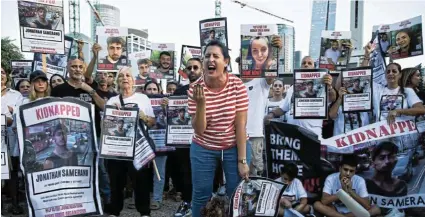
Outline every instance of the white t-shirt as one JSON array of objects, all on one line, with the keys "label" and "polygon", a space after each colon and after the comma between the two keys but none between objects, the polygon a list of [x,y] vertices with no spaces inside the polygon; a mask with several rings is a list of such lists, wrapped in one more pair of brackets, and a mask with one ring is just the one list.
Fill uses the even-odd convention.
[{"label": "white t-shirt", "polygon": [[[284,100],[285,99],[283,99],[279,101],[270,101],[270,98],[267,103],[265,115],[267,115],[274,109],[279,107],[283,104]],[[283,116],[279,117],[282,121],[286,120],[285,115],[281,115]]]},{"label": "white t-shirt", "polygon": [[336,64],[338,59],[341,55],[341,52],[338,50],[334,51],[334,50],[331,49],[333,48],[330,48],[326,50],[325,53],[325,57],[328,58],[332,59],[332,61]]},{"label": "white t-shirt", "polygon": [[283,104],[281,104],[280,108],[285,112],[286,112],[287,123],[295,125],[302,127],[311,131],[315,134],[317,135],[319,140],[322,138],[322,130],[323,120],[317,119],[294,119],[293,108],[292,98],[293,96],[293,86],[291,86],[288,90],[285,98]]},{"label": "white t-shirt", "polygon": [[[323,190],[323,193],[326,193],[330,195],[334,195],[336,194],[338,190],[342,189],[341,183],[340,180],[340,173],[338,172],[339,173],[334,173],[330,175],[326,178]],[[367,198],[368,196],[368,192],[366,186],[365,180],[361,177],[357,175],[354,175],[351,179],[352,186],[352,190],[359,196],[362,198]],[[338,212],[344,214],[352,212],[350,211],[349,211],[345,205],[340,201],[333,203]]]},{"label": "white t-shirt", "polygon": [[[149,99],[145,94],[139,93],[135,93],[131,96],[126,98],[123,98],[124,103],[126,107],[134,107],[134,105],[137,105],[138,109],[144,112],[144,114],[150,117],[155,117],[151,103]],[[106,104],[109,105],[114,105],[118,104],[121,105],[120,98],[119,100],[119,95],[112,97],[108,100]]]},{"label": "white t-shirt", "polygon": [[[4,111],[4,113],[7,117],[12,118],[12,113],[9,112],[8,106],[12,107],[13,109],[13,113],[15,113],[18,108],[22,103],[24,98],[23,97],[21,93],[17,91],[12,89],[8,89],[5,95],[1,97],[2,115]],[[20,155],[16,151],[17,145],[16,141],[17,136],[12,127],[7,127],[7,135],[9,143],[9,151],[10,155],[15,157]],[[15,120],[12,124],[12,126],[16,125]]]},{"label": "white t-shirt", "polygon": [[[344,133],[345,122],[343,121],[348,121],[344,119],[344,114],[342,111],[342,106],[340,106],[338,110],[337,117],[335,120],[333,135],[336,136]],[[360,112],[361,125],[362,127],[368,125],[369,125],[369,117],[368,112]],[[352,130],[353,129],[349,129],[347,127],[345,131],[348,132]],[[354,126],[354,128],[358,128],[360,126]],[[355,114],[356,116],[357,118],[357,114]],[[355,123],[354,125],[356,125]]]},{"label": "white t-shirt", "polygon": [[264,130],[264,117],[259,114],[264,114],[267,106],[270,85],[268,85],[265,78],[257,78],[245,83],[247,89],[249,101],[248,110],[247,131],[248,137],[264,137],[263,128]]},{"label": "white t-shirt", "polygon": [[[281,197],[283,197],[289,200],[292,204],[293,205],[299,204],[301,199],[303,198],[307,198],[307,194],[304,188],[302,183],[299,179],[295,178],[294,179],[292,182],[285,190],[282,194]],[[283,180],[278,180],[281,181]]]}]

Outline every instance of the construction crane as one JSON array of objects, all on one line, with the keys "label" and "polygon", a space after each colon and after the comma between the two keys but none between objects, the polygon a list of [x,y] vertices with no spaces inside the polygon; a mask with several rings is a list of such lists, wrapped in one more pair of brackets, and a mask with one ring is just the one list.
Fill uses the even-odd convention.
[{"label": "construction crane", "polygon": [[230,0],[231,2],[241,5],[241,8],[247,7],[260,12],[268,15],[285,21],[290,23],[294,23],[293,21],[279,16],[271,13],[262,9],[257,8],[253,6],[251,6],[247,4],[240,1],[234,0]]}]

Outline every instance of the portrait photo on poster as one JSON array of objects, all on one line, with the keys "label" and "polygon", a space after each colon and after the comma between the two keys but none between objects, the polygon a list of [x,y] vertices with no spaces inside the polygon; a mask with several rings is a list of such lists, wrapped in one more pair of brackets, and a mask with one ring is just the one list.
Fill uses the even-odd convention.
[{"label": "portrait photo on poster", "polygon": [[[63,69],[59,70],[55,70],[58,72],[52,74],[59,74],[65,77],[64,73],[66,70],[68,59],[70,57],[71,53],[71,49],[74,39],[70,37],[66,36],[65,37],[65,54],[62,55],[58,54],[45,54],[46,68],[51,69],[51,71],[54,71],[55,67],[59,67]],[[33,57],[35,69],[33,70],[43,70],[39,68],[41,64],[42,66],[43,58],[43,54],[41,53],[34,53],[34,59]]]},{"label": "portrait photo on poster", "polygon": [[217,18],[207,19],[199,21],[200,41],[202,51],[202,55],[204,53],[205,47],[208,43],[214,40],[216,40],[228,47],[227,25],[227,18],[225,17],[220,17],[222,18]]},{"label": "portrait photo on poster", "polygon": [[134,52],[129,54],[129,61],[131,65],[132,74],[134,79],[135,85],[137,85],[143,88],[144,84],[149,80],[149,76],[151,63],[150,60],[151,52],[150,50],[146,50],[144,51]]},{"label": "portrait photo on poster", "polygon": [[191,117],[188,112],[188,98],[184,96],[169,96],[169,101],[167,109],[167,145],[189,145],[194,131],[192,127],[191,121]]},{"label": "portrait photo on poster", "polygon": [[186,72],[185,71],[187,66],[187,62],[192,58],[197,58],[202,61],[202,52],[201,47],[192,46],[188,45],[182,45],[181,54],[180,65],[178,73],[179,77],[178,82],[183,85],[189,84],[188,76]]},{"label": "portrait photo on poster", "polygon": [[272,41],[274,36],[278,34],[278,28],[276,24],[251,24],[247,25],[241,25],[241,66],[242,70],[240,73],[241,78],[249,78],[272,77],[278,77],[278,61],[279,49],[273,46]]},{"label": "portrait photo on poster", "polygon": [[369,67],[361,67],[357,68],[342,69],[342,86],[346,89],[347,93],[343,96],[343,100],[342,104],[343,112],[366,112],[372,110],[373,87],[373,78],[372,69]]},{"label": "portrait photo on poster", "polygon": [[151,43],[151,55],[150,59],[152,63],[150,70],[149,77],[152,79],[165,79],[168,81],[176,79],[174,70],[175,58],[175,44],[171,43]]},{"label": "portrait photo on poster", "polygon": [[26,52],[56,54],[65,55],[64,34],[64,24],[63,1],[47,1],[39,2],[18,0],[18,12],[20,29],[21,39],[21,51]]},{"label": "portrait photo on poster", "polygon": [[323,30],[321,34],[320,58],[319,68],[325,68],[331,71],[338,71],[347,66],[347,62],[349,58],[351,50],[352,45],[351,38],[351,32],[347,31],[327,31]]},{"label": "portrait photo on poster", "polygon": [[29,60],[11,60],[11,72],[10,77],[13,78],[24,78],[29,79],[29,75],[30,75],[33,69],[33,61]]},{"label": "portrait photo on poster", "polygon": [[118,70],[125,66],[128,66],[127,47],[127,41],[128,29],[124,27],[98,26],[96,28],[97,37],[96,42],[103,48],[98,52],[98,57],[97,70],[108,71]]}]

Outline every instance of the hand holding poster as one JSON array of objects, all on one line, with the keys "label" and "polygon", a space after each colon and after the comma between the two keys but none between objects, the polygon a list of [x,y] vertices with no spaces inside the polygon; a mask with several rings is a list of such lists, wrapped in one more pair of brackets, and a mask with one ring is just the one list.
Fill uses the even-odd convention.
[{"label": "hand holding poster", "polygon": [[152,50],[150,60],[152,61],[152,65],[150,69],[149,78],[154,79],[160,79],[173,80],[175,79],[174,66],[175,45],[170,43],[152,43],[151,46]]},{"label": "hand holding poster", "polygon": [[102,130],[100,145],[100,157],[109,159],[130,160],[134,160],[135,143],[135,139],[138,121],[139,117],[137,108],[126,108],[118,109],[114,106],[106,105],[105,107]]},{"label": "hand holding poster", "polygon": [[177,96],[175,97],[170,97],[167,110],[167,124],[168,122],[167,131],[167,145],[178,146],[186,146],[190,144],[194,130],[193,130],[191,122],[191,117],[188,113],[188,96]]},{"label": "hand holding poster", "polygon": [[97,69],[103,71],[113,71],[118,70],[123,67],[128,65],[127,52],[127,41],[128,29],[123,27],[99,26],[96,27],[97,38],[97,42],[102,48],[98,54],[98,60]]},{"label": "hand holding poster", "polygon": [[373,85],[372,76],[372,69],[369,67],[359,67],[361,68],[343,69],[342,72],[342,86],[346,89],[347,93],[343,95],[343,102],[342,104],[343,112],[351,112],[370,111],[372,108],[372,98],[373,94],[372,83]]},{"label": "hand holding poster", "polygon": [[272,42],[274,35],[278,35],[278,29],[276,24],[266,24],[264,25],[241,25],[241,54],[242,66],[241,77],[244,78],[275,77],[277,77],[278,73],[278,59],[279,49],[273,46]]},{"label": "hand holding poster", "polygon": [[199,58],[201,61],[202,57],[201,48],[199,47],[190,46],[186,45],[182,45],[181,56],[179,71],[178,70],[179,76],[179,83],[189,83],[187,82],[188,78],[187,73],[185,72],[187,65],[188,60],[192,58]]},{"label": "hand holding poster", "polygon": [[422,23],[422,16],[418,16],[413,18],[399,22],[391,24],[381,25],[377,25],[373,27],[373,34],[375,31],[379,31],[380,37],[380,42],[383,52],[385,53],[394,60],[404,58],[421,55],[423,54],[423,46]]},{"label": "hand holding poster", "polygon": [[144,86],[144,85],[147,81],[149,78],[149,74],[151,63],[150,59],[149,61],[151,55],[151,51],[149,50],[144,50],[146,51],[134,52],[130,54],[129,53],[129,58],[131,65],[132,72],[134,79],[135,85],[140,86]]},{"label": "hand holding poster", "polygon": [[327,87],[322,81],[322,77],[328,73],[328,69],[297,69],[293,72],[295,73],[294,80],[294,119],[326,119],[328,114],[327,93]]},{"label": "hand holding poster", "polygon": [[17,116],[17,129],[18,133],[21,165],[25,178],[29,212],[29,217],[92,215],[102,214],[99,191],[97,187],[98,179],[97,171],[98,163],[96,155],[97,151],[94,123],[94,106],[85,102],[72,98],[44,98],[27,104],[21,105]]},{"label": "hand holding poster", "polygon": [[18,8],[21,42],[21,50],[24,52],[45,53],[50,54],[65,54],[64,43],[64,22],[63,1],[61,0],[50,1],[38,0],[18,0]]},{"label": "hand holding poster", "polygon": [[6,116],[2,114],[1,117],[1,179],[8,179],[10,178],[9,169],[9,159],[8,150],[7,137],[6,122],[7,124]]},{"label": "hand holding poster", "polygon": [[250,177],[250,181],[242,180],[237,187],[231,199],[230,216],[237,217],[260,216],[277,216],[279,209],[279,204],[282,192],[286,189],[287,185],[266,178],[256,177]]},{"label": "hand holding poster", "polygon": [[346,67],[348,59],[349,59],[350,51],[352,47],[351,36],[351,32],[347,31],[327,31],[323,30],[321,35],[322,39],[321,40],[320,57],[320,61],[319,68],[326,68],[332,71],[336,70],[340,70]]}]

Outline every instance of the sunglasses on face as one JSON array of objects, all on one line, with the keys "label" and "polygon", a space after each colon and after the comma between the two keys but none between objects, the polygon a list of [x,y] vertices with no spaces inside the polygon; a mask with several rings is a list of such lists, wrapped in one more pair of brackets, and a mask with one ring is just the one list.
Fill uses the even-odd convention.
[{"label": "sunglasses on face", "polygon": [[187,67],[187,70],[191,71],[193,69],[194,70],[198,70],[199,68],[199,67],[195,65],[196,66],[191,66]]}]

